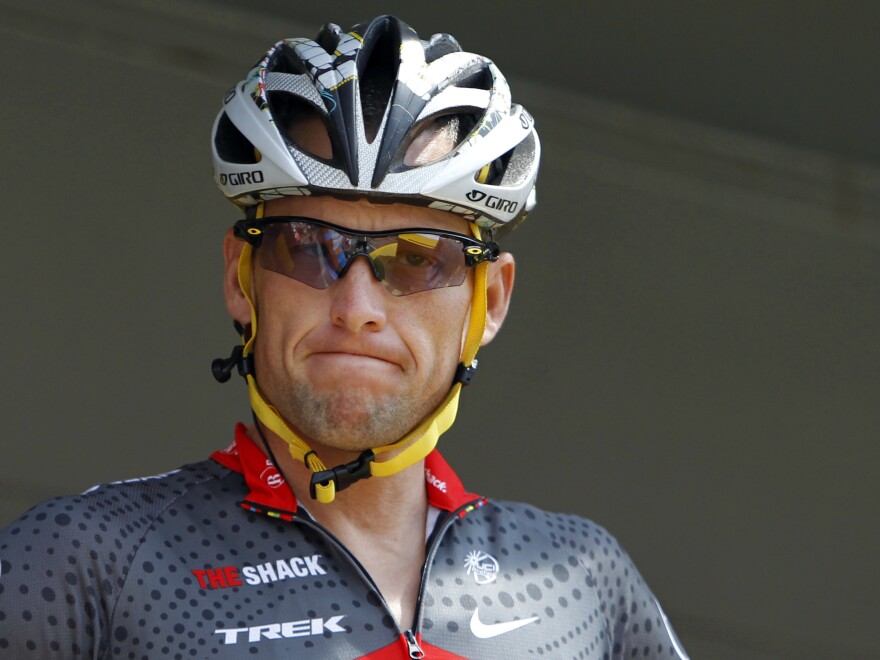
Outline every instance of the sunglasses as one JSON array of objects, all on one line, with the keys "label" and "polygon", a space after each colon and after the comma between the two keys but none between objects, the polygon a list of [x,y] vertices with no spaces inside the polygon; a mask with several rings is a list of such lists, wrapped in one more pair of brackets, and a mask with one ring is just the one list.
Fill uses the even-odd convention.
[{"label": "sunglasses", "polygon": [[356,257],[363,256],[368,259],[374,275],[392,295],[401,296],[433,289],[458,286],[464,282],[468,269],[484,261],[496,261],[500,251],[497,243],[480,241],[464,235],[436,229],[410,228],[401,230],[357,232],[315,219],[292,216],[279,216],[252,220],[239,220],[234,226],[235,236],[249,243],[256,251],[259,266],[318,289],[325,289],[344,276]]}]

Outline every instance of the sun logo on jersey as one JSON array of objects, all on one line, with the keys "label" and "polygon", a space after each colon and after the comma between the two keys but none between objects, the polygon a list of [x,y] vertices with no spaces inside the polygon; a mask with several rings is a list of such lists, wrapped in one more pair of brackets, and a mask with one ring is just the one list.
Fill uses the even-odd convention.
[{"label": "sun logo on jersey", "polygon": [[496,580],[499,569],[499,563],[494,557],[484,552],[477,550],[472,550],[466,557],[464,563],[467,575],[472,575],[476,583],[482,585],[491,583]]}]

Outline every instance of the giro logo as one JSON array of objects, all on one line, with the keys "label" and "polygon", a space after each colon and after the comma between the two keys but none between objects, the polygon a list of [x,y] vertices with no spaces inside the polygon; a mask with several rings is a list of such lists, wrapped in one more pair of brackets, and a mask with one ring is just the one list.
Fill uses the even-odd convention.
[{"label": "giro logo", "polygon": [[221,185],[225,185],[236,186],[258,184],[264,182],[264,176],[262,170],[255,170],[248,172],[220,173],[220,179]]},{"label": "giro logo", "polygon": [[484,552],[477,550],[471,550],[465,559],[464,564],[467,575],[473,575],[474,581],[478,584],[483,585],[491,583],[496,580],[499,569],[499,563],[494,557]]},{"label": "giro logo", "polygon": [[223,644],[228,645],[239,643],[243,638],[242,634],[246,635],[246,642],[255,643],[267,640],[276,640],[290,638],[350,632],[338,624],[346,615],[338,615],[327,619],[315,618],[279,623],[273,623],[251,627],[230,629],[216,629],[213,634],[223,635]]},{"label": "giro logo", "polygon": [[492,195],[488,195],[484,192],[477,190],[472,190],[466,194],[467,199],[473,202],[478,202],[487,207],[493,209],[503,212],[511,213],[515,213],[520,203]]}]

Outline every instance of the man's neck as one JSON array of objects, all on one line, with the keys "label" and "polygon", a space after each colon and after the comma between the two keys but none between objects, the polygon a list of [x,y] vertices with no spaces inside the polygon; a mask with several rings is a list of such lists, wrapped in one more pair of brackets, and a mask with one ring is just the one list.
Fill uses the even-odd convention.
[{"label": "man's neck", "polygon": [[[423,461],[389,477],[363,479],[337,493],[333,503],[321,504],[311,499],[309,493],[311,473],[305,465],[291,457],[284,441],[268,432],[266,438],[283,474],[301,505],[305,507],[313,519],[333,534],[363,565],[376,583],[402,627],[407,628],[412,620],[425,550],[425,535],[428,507]],[[313,446],[328,468],[356,459],[357,454]],[[260,437],[251,429],[252,440]],[[263,447],[258,439],[256,445]]]},{"label": "man's neck", "polygon": [[[383,533],[391,526],[403,523],[411,530],[415,518],[425,521],[427,513],[427,497],[425,485],[423,461],[389,477],[363,479],[342,490],[337,490],[334,501],[329,504],[321,504],[311,499],[310,492],[311,472],[303,463],[291,457],[286,443],[274,434],[267,432],[266,438],[283,474],[298,500],[316,520],[332,529],[333,525],[330,521],[350,520],[364,533]],[[360,453],[342,451],[309,442],[329,469],[357,459]],[[251,436],[257,446],[263,448],[263,444],[257,432],[251,432]]]}]

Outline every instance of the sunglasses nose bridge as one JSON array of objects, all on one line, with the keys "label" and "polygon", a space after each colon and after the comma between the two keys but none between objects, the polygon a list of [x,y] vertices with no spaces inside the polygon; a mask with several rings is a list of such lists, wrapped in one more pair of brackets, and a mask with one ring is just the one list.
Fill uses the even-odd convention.
[{"label": "sunglasses nose bridge", "polygon": [[346,263],[340,271],[338,275],[340,279],[345,276],[357,257],[364,257],[367,261],[373,274],[377,281],[382,282],[383,278],[383,274],[380,270],[377,263],[371,258],[368,249],[367,241],[363,240],[358,242],[351,251],[346,251]]}]

